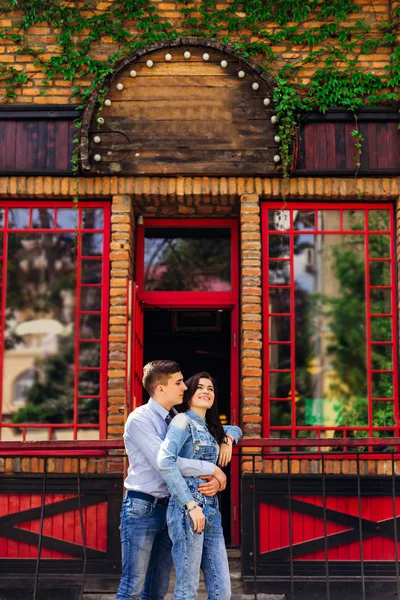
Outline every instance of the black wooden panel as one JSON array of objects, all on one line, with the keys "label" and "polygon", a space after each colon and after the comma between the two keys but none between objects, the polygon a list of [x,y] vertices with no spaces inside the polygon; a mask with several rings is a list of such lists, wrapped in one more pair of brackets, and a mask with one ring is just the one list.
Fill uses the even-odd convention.
[{"label": "black wooden panel", "polygon": [[15,107],[0,110],[0,175],[27,174],[59,174],[72,175],[73,138],[76,131],[74,120],[79,116],[80,112],[73,107],[48,107],[29,110],[25,107]]},{"label": "black wooden panel", "polygon": [[[300,150],[299,157],[296,167],[295,175],[345,175],[355,174],[357,167],[358,155],[356,145],[357,141],[351,132],[357,128],[353,116],[346,113],[329,113],[325,115],[307,116],[303,121],[300,128]],[[362,143],[361,165],[357,172],[362,175],[393,175],[400,174],[400,133],[398,129],[399,119],[398,113],[386,112],[360,114],[358,121],[358,128],[364,139]]]}]

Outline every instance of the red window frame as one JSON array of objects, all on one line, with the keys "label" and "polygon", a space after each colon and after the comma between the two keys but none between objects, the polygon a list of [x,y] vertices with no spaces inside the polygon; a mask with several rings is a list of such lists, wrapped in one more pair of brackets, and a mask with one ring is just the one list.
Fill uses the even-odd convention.
[{"label": "red window frame", "polygon": [[[57,429],[71,429],[73,433],[73,440],[78,439],[78,430],[89,429],[98,429],[100,439],[106,438],[107,396],[107,386],[109,291],[109,259],[111,216],[111,207],[109,202],[99,201],[86,202],[80,201],[78,207],[71,201],[64,201],[42,202],[31,200],[23,201],[1,201],[0,209],[4,210],[4,219],[0,231],[4,236],[3,251],[0,255],[2,274],[2,280],[0,284],[0,295],[1,299],[0,320],[1,324],[0,333],[1,350],[0,355],[0,377],[2,382],[3,369],[6,297],[7,291],[7,249],[8,233],[59,233],[64,232],[77,234],[76,286],[75,309],[74,371],[75,375],[74,386],[74,413],[72,422],[60,424],[42,423],[24,423],[12,424],[3,422],[2,401],[2,388],[0,392],[0,440],[2,429],[7,428],[22,429],[22,442],[26,439],[27,430],[38,429],[47,429],[47,436],[51,441],[53,431]],[[78,387],[79,383],[78,373],[87,370],[97,370],[100,374],[100,394],[89,398],[99,398],[99,424],[92,424],[78,423],[78,405],[80,397],[87,398],[79,395]],[[81,283],[81,270],[82,260],[100,260],[98,256],[83,256],[82,251],[82,233],[94,233],[103,235],[102,275],[102,283]],[[33,228],[32,223],[32,216],[33,210],[42,208],[55,209],[73,209],[78,211],[78,226],[71,228],[57,228],[56,215],[54,211],[53,227],[47,229]],[[80,343],[100,343],[100,367],[80,367],[79,362]],[[101,315],[100,339],[84,339],[79,336],[81,315]],[[87,287],[101,287],[101,307],[99,311],[81,309],[81,289]],[[102,228],[94,229],[82,228],[82,212],[83,208],[103,209],[104,219]],[[22,229],[8,228],[8,209],[29,209],[29,226]]]},{"label": "red window frame", "polygon": [[[354,203],[311,203],[293,202],[285,205],[274,203],[262,203],[262,242],[263,252],[262,273],[263,295],[263,322],[265,350],[263,361],[264,384],[263,389],[263,405],[264,409],[263,428],[263,437],[270,437],[275,432],[285,432],[287,437],[297,438],[299,432],[316,432],[318,440],[324,431],[342,431],[345,439],[349,432],[366,431],[369,437],[373,437],[375,431],[392,433],[396,438],[400,434],[398,387],[398,324],[396,282],[395,214],[393,205],[388,203],[363,205]],[[295,323],[294,236],[301,234],[301,230],[294,230],[293,210],[325,210],[340,211],[340,230],[317,230],[317,215],[315,229],[306,229],[305,234],[355,234],[354,230],[344,230],[343,225],[343,211],[348,210],[364,211],[364,230],[357,230],[357,234],[383,234],[390,235],[390,258],[374,258],[369,256],[369,243],[365,244],[364,259],[366,266],[375,261],[391,263],[391,286],[370,286],[369,268],[365,268],[366,301],[366,339],[368,406],[368,426],[348,426],[296,425],[296,374]],[[283,316],[269,312],[269,289],[282,286],[275,286],[269,283],[269,260],[287,260],[290,264],[290,285],[285,287],[290,288],[290,312],[284,315],[290,317],[291,368],[286,370],[270,369],[270,349],[272,345],[286,342],[269,340],[269,320],[271,316]],[[280,234],[290,235],[290,255],[288,259],[280,258],[269,258],[269,236],[273,230],[269,230],[268,210],[290,211],[290,224]],[[291,400],[270,397],[270,372],[291,372]],[[393,398],[377,398],[372,396],[372,374],[386,372],[393,373]],[[369,291],[372,289],[391,289],[391,312],[387,314],[371,314]],[[390,317],[392,321],[392,341],[379,342],[371,340],[371,317]],[[394,426],[373,426],[373,402],[390,401],[394,406]],[[291,402],[291,425],[282,426],[270,424],[270,401]],[[372,369],[372,346],[381,344],[392,346],[392,354],[393,368],[389,370]],[[381,230],[377,231],[368,229],[368,211],[387,209],[390,213],[390,230]],[[277,231],[272,235],[280,235]]]},{"label": "red window frame", "polygon": [[[137,283],[140,291],[141,299],[144,304],[176,308],[194,306],[228,308],[236,305],[238,296],[238,232],[236,220],[211,219],[146,219],[143,225],[138,225],[137,236],[137,254],[136,267]],[[229,292],[175,291],[144,291],[144,253],[145,227],[158,228],[166,228],[170,227],[186,229],[201,228],[207,229],[218,228],[225,228],[231,231],[231,266],[232,288]]]}]

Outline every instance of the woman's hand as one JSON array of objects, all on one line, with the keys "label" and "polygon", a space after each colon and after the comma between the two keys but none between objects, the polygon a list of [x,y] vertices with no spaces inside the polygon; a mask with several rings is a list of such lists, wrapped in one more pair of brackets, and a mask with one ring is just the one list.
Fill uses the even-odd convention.
[{"label": "woman's hand", "polygon": [[218,464],[220,467],[224,467],[228,465],[230,463],[232,456],[232,441],[228,438],[228,442],[222,442],[220,445],[220,450],[218,460]]},{"label": "woman's hand", "polygon": [[[192,508],[193,510],[188,511],[193,523],[193,527],[194,531],[198,533],[202,533],[205,527],[205,517],[202,510],[201,506],[196,506],[194,501],[186,505],[188,509]],[[195,508],[191,507],[195,506]]]}]

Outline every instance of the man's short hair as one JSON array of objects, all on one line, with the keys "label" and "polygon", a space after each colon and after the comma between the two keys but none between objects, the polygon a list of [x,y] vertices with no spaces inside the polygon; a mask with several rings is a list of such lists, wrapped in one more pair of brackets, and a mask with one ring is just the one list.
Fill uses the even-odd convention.
[{"label": "man's short hair", "polygon": [[179,364],[173,361],[167,360],[156,360],[148,363],[144,366],[142,384],[151,397],[153,395],[158,385],[167,385],[170,376],[181,371]]}]

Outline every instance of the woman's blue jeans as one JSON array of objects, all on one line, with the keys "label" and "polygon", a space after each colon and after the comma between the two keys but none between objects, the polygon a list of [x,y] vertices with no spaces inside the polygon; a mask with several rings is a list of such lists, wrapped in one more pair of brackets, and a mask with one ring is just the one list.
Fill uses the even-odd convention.
[{"label": "woman's blue jeans", "polygon": [[145,500],[126,496],[122,503],[121,517],[122,575],[118,591],[115,600],[163,600],[167,593],[172,565],[171,544],[166,523],[166,507],[161,505],[154,506],[152,502]]},{"label": "woman's blue jeans", "polygon": [[174,499],[170,500],[167,512],[167,518],[169,533],[173,543],[172,552],[176,573],[176,581],[174,595],[174,600],[195,600],[198,595],[200,568],[203,572],[209,600],[229,600],[231,596],[230,576],[225,543],[221,523],[221,516],[218,506],[218,501],[216,497],[204,499],[203,511],[206,519],[206,527],[200,535],[194,532],[191,518],[187,511],[178,504]]}]

